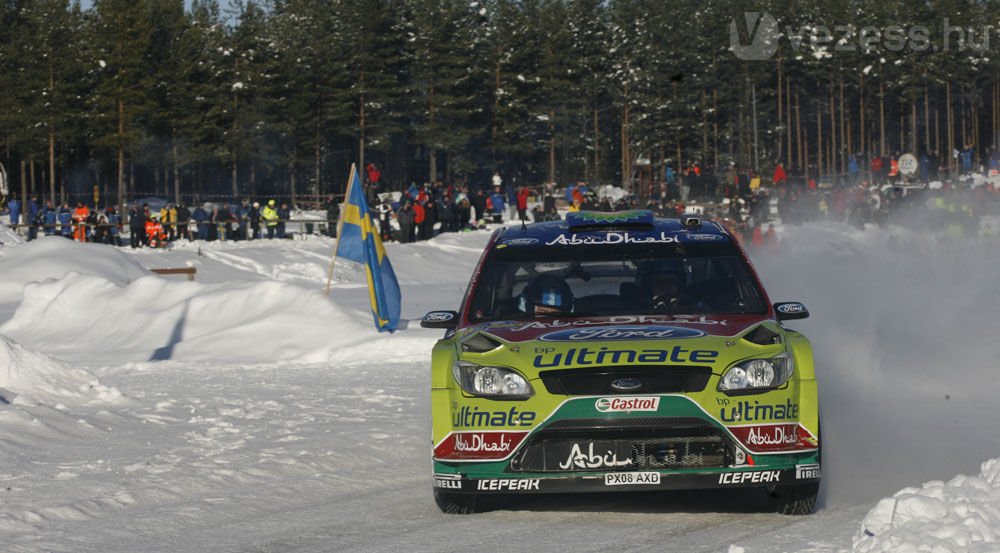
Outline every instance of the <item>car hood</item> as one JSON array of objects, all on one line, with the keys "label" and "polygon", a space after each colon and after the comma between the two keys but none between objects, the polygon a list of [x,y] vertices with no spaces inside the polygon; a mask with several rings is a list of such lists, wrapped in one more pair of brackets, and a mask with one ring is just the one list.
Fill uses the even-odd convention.
[{"label": "car hood", "polygon": [[596,340],[605,341],[679,339],[708,336],[729,337],[740,335],[759,323],[773,319],[760,315],[694,315],[690,316],[672,315],[622,316],[565,318],[542,318],[534,320],[509,320],[481,323],[458,330],[459,338],[481,330],[507,342],[547,341],[558,342]]}]

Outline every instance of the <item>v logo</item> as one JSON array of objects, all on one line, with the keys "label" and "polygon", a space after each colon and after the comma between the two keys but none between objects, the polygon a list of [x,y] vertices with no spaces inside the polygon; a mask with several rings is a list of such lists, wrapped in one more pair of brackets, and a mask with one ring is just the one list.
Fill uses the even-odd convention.
[{"label": "v logo", "polygon": [[730,25],[730,48],[739,59],[747,61],[757,61],[769,59],[776,53],[780,34],[777,21],[767,12],[762,15],[758,12],[744,12],[746,27],[752,42],[748,45],[743,45],[739,35],[737,23],[734,18]]}]

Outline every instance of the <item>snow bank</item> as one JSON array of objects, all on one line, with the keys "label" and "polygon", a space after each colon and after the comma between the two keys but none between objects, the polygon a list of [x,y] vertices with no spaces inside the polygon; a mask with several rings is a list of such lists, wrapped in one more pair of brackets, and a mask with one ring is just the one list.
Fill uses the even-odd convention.
[{"label": "snow bank", "polygon": [[58,278],[73,272],[98,275],[112,282],[125,284],[150,273],[134,259],[120,250],[104,245],[79,243],[55,236],[42,238],[13,248],[0,249],[0,304],[15,304],[19,302],[25,284],[52,278]]},{"label": "snow bank", "polygon": [[998,551],[1000,544],[1000,459],[993,459],[982,464],[980,475],[972,477],[959,475],[947,482],[935,481],[926,483],[920,488],[905,488],[892,497],[881,500],[864,518],[861,532],[854,538],[854,551],[861,553],[888,551]]},{"label": "snow bank", "polygon": [[1000,255],[1000,241],[988,239],[947,240],[924,233],[896,228],[862,231],[842,225],[820,224],[783,228],[780,247],[753,254],[773,301],[803,301],[813,317],[788,325],[806,333],[814,345],[819,385],[824,447],[824,494],[827,504],[862,503],[884,497],[907,485],[975,471],[980,462],[1000,455],[1000,441],[991,426],[994,399],[1000,395],[1000,383],[995,376],[1000,344],[996,339],[996,306],[1000,304]]},{"label": "snow bank", "polygon": [[100,276],[74,273],[60,279],[26,285],[23,299],[12,319],[0,327],[0,331],[18,340],[28,347],[42,350],[62,359],[88,363],[108,363],[151,360],[210,361],[251,364],[264,364],[282,361],[324,362],[339,348],[373,339],[378,335],[362,314],[346,312],[315,290],[279,282],[234,282],[212,285],[147,276],[125,285]]},{"label": "snow bank", "polygon": [[7,246],[17,245],[22,243],[22,239],[8,226],[1,221],[0,222],[0,245]]},{"label": "snow bank", "polygon": [[0,334],[0,403],[29,404],[41,402],[54,406],[64,402],[112,401],[121,397],[121,393],[115,388],[102,385],[94,376],[84,370],[70,367],[45,355],[27,350],[6,336]]}]

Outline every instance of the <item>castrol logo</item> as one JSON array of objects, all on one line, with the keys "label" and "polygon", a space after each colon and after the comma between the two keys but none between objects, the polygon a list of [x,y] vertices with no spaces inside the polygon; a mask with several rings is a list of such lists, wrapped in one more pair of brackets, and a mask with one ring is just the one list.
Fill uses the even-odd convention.
[{"label": "castrol logo", "polygon": [[604,413],[609,412],[654,412],[658,410],[660,397],[614,397],[612,398],[600,398],[595,401],[595,409],[600,412]]}]

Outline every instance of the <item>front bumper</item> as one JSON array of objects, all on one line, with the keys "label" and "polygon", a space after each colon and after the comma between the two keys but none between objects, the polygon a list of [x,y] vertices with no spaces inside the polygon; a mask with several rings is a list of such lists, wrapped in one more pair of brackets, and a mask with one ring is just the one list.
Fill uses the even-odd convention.
[{"label": "front bumper", "polygon": [[784,468],[766,467],[742,467],[720,471],[691,473],[645,472],[629,471],[566,475],[562,476],[544,475],[505,475],[501,477],[475,477],[458,474],[434,473],[433,488],[450,493],[502,494],[518,494],[672,490],[765,487],[775,485],[819,483],[821,476],[821,470],[819,464],[809,463]]}]

